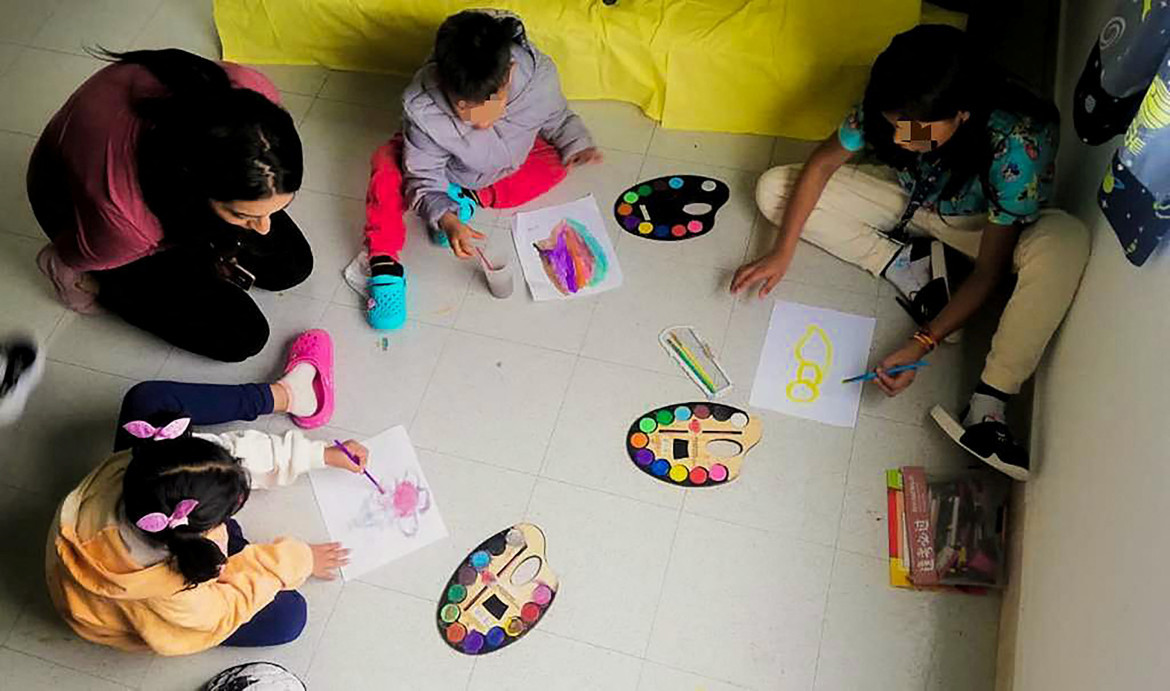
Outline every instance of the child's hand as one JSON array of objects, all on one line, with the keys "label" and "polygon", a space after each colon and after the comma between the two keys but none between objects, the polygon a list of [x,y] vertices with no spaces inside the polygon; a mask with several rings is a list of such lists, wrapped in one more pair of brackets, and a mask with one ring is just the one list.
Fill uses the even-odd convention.
[{"label": "child's hand", "polygon": [[759,290],[759,297],[763,298],[768,295],[784,276],[792,260],[792,253],[777,253],[773,252],[738,268],[734,275],[730,288],[731,293],[735,294],[758,283],[762,285]]},{"label": "child's hand", "polygon": [[335,446],[331,446],[326,449],[324,461],[326,465],[356,473],[361,473],[367,466],[369,453],[367,448],[353,439],[343,442],[343,446],[359,461],[357,465],[340,449]]},{"label": "child's hand", "polygon": [[570,168],[593,163],[601,163],[603,159],[603,155],[599,149],[595,147],[589,147],[570,156],[564,163]]},{"label": "child's hand", "polygon": [[336,578],[336,570],[349,563],[349,550],[342,547],[341,543],[335,542],[331,543],[310,544],[313,559],[312,576],[324,580],[332,580]]},{"label": "child's hand", "polygon": [[902,371],[895,375],[886,374],[886,370],[899,365],[906,365],[916,362],[922,358],[927,352],[921,344],[913,340],[883,359],[876,369],[877,377],[874,381],[888,396],[894,397],[913,383],[916,373],[914,369]]},{"label": "child's hand", "polygon": [[454,214],[448,213],[440,220],[440,228],[447,233],[451,249],[456,256],[462,259],[472,258],[474,251],[473,240],[486,238],[483,234],[460,221]]}]

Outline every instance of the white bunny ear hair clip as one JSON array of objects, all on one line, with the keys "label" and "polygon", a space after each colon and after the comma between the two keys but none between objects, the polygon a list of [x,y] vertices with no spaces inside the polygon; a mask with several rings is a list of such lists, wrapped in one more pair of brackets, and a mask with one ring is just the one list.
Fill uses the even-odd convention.
[{"label": "white bunny ear hair clip", "polygon": [[125,423],[122,428],[133,436],[139,439],[157,441],[174,439],[183,435],[187,430],[191,422],[189,417],[177,419],[161,427],[156,427],[147,422],[139,420]]}]

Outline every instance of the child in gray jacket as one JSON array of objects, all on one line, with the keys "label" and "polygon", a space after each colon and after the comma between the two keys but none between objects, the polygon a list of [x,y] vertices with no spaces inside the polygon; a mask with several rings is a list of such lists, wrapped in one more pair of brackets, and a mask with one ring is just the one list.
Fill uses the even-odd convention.
[{"label": "child in gray jacket", "polygon": [[449,246],[458,258],[472,257],[474,240],[485,237],[467,224],[476,207],[511,208],[536,198],[563,180],[569,167],[602,160],[581,118],[571,111],[562,92],[555,64],[528,42],[520,19],[508,14],[466,10],[447,18],[438,30],[433,55],[416,74],[403,96],[403,131],[373,152],[365,231],[371,266],[369,320],[375,328],[398,328],[405,320],[405,273],[397,257],[405,243],[404,208],[416,210],[427,224],[436,243]]}]

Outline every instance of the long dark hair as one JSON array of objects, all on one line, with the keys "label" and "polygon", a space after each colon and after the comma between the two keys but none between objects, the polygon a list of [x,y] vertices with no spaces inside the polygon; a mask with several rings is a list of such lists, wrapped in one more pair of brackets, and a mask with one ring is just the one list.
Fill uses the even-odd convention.
[{"label": "long dark hair", "polygon": [[[140,440],[132,447],[131,458],[123,478],[122,504],[125,516],[132,525],[146,515],[157,512],[170,516],[178,504],[185,499],[198,500],[198,505],[188,516],[188,524],[151,533],[135,528],[145,540],[167,549],[172,564],[183,576],[188,586],[194,586],[217,577],[226,557],[216,544],[202,535],[223,524],[243,506],[250,494],[249,475],[238,460],[214,442],[194,437],[188,432],[181,437],[164,441]],[[162,414],[146,420],[159,427],[179,416]]]},{"label": "long dark hair", "polygon": [[436,34],[434,57],[441,86],[455,100],[463,100],[473,103],[481,103],[500,90],[507,80],[510,72],[512,46],[523,41],[525,33],[520,19],[505,13],[492,13],[476,10],[465,10],[448,17],[440,26]]},{"label": "long dark hair", "polygon": [[[862,105],[865,140],[879,161],[897,170],[917,173],[920,156],[949,176],[939,196],[940,201],[950,200],[973,179],[979,180],[989,204],[1003,211],[987,178],[994,153],[988,133],[988,121],[993,110],[1003,110],[1041,122],[1057,123],[1060,115],[1051,101],[1039,97],[1020,81],[982,60],[964,31],[945,25],[921,25],[895,36],[873,65]],[[890,113],[901,119],[929,122],[955,118],[961,111],[970,114],[949,140],[935,150],[924,154],[907,151],[894,142],[894,126],[884,117]]]},{"label": "long dark hair", "polygon": [[214,62],[176,48],[118,53],[102,51],[98,54],[111,62],[144,66],[162,85],[166,93],[143,99],[134,107],[146,126],[139,139],[139,178],[148,204],[159,217],[188,215],[194,206],[206,207],[207,200],[228,201],[265,199],[273,195],[296,192],[302,184],[304,152],[291,115],[263,95],[249,89],[234,87],[224,69]]}]

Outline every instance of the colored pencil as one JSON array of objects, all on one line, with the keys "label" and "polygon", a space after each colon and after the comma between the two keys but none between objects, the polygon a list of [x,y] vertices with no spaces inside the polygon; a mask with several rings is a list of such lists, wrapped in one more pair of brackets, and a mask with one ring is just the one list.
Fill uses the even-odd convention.
[{"label": "colored pencil", "polygon": [[488,261],[481,248],[475,245],[475,250],[486,272],[491,272],[496,270]]},{"label": "colored pencil", "polygon": [[[886,371],[886,374],[897,374],[904,371],[915,370],[928,365],[928,361],[920,360],[915,362],[904,365],[895,366]],[[850,383],[858,381],[870,381],[877,378],[876,371],[866,373],[842,380],[842,383]]]},{"label": "colored pencil", "polygon": [[[341,441],[335,439],[334,442],[335,447],[341,450],[354,464],[360,468],[361,464],[358,458],[348,450]],[[387,494],[381,485],[367,470],[363,469],[362,472],[374,485],[381,494]]]},{"label": "colored pencil", "polygon": [[711,393],[715,393],[715,386],[705,371],[686,347],[673,333],[668,335],[668,340],[675,351],[684,362],[687,367],[698,377],[704,386]]}]

